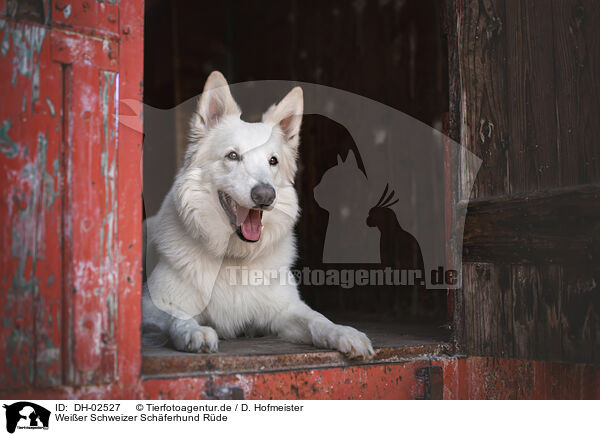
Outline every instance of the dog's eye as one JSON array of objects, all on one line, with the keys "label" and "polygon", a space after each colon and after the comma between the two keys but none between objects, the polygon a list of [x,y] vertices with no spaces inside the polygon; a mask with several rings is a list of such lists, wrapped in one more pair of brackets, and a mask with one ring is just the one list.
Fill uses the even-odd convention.
[{"label": "dog's eye", "polygon": [[236,152],[232,151],[226,155],[226,159],[227,158],[231,160],[239,160],[239,156]]},{"label": "dog's eye", "polygon": [[269,163],[272,166],[274,166],[278,164],[278,159],[274,156],[270,158]]}]

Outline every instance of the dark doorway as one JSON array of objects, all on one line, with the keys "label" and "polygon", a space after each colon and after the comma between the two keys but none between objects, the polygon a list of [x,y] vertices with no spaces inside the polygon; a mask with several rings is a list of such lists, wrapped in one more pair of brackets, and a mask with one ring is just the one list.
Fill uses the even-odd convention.
[{"label": "dark doorway", "polygon": [[[214,70],[222,71],[230,83],[258,80],[293,80],[315,83],[341,89],[373,99],[399,110],[439,130],[448,108],[448,82],[447,47],[442,24],[442,3],[433,0],[381,1],[230,1],[216,2],[148,0],[146,4],[145,62],[145,103],[155,108],[168,109],[200,94],[208,74]],[[337,164],[338,155],[345,160],[351,151],[357,155],[353,139],[345,128],[322,116],[309,115],[303,120],[299,170],[296,182],[300,197],[302,214],[297,226],[299,258],[296,266],[326,269],[336,265],[323,265],[322,258],[328,213],[315,202],[313,191],[326,171]],[[338,286],[301,287],[302,296],[312,307],[337,319],[383,319],[440,325],[448,321],[446,292],[402,287],[358,287],[343,289]],[[161,198],[170,187],[185,144],[179,135],[165,137],[161,149],[145,154],[145,183],[157,197],[146,210],[151,215],[155,213]],[[392,265],[395,260],[418,255],[418,246],[403,247],[391,240],[382,246],[382,258]],[[185,129],[187,114],[173,114],[173,128]],[[379,223],[382,234],[394,232],[395,220]],[[259,112],[268,108],[251,108],[242,118],[256,121]],[[360,268],[360,265],[344,265],[343,268]],[[153,123],[151,115],[144,122]]]}]

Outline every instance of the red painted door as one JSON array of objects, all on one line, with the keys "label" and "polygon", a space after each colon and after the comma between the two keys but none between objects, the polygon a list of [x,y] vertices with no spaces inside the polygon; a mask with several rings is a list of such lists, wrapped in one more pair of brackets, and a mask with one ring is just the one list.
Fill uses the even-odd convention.
[{"label": "red painted door", "polygon": [[[139,316],[141,209],[141,128],[143,1],[126,2],[85,0],[29,1],[0,1],[0,191],[0,243],[2,250],[0,265],[0,307],[3,324],[0,332],[0,389],[13,391],[63,385],[105,384],[137,375],[135,363],[139,356]],[[123,111],[130,111],[127,126],[120,123],[119,101],[129,102]]]}]

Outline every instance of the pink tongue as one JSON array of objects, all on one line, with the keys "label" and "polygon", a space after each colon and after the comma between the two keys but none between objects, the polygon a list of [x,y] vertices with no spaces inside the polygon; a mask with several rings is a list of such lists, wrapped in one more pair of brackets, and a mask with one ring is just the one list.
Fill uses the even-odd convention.
[{"label": "pink tongue", "polygon": [[248,241],[257,241],[260,237],[262,228],[260,210],[252,209],[248,209],[238,205],[236,217],[237,225],[241,227],[242,234]]}]

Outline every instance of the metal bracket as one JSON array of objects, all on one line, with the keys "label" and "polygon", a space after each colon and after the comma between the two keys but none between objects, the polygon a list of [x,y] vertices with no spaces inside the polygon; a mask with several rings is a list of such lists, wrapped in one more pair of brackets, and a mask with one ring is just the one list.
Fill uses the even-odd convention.
[{"label": "metal bracket", "polygon": [[206,397],[210,399],[227,400],[244,400],[244,392],[242,388],[238,386],[226,384],[216,385],[211,378],[207,383],[205,393]]},{"label": "metal bracket", "polygon": [[439,400],[443,399],[443,371],[441,366],[429,366],[417,369],[415,373],[418,382],[423,385],[423,396],[418,396],[414,399],[429,400]]}]

